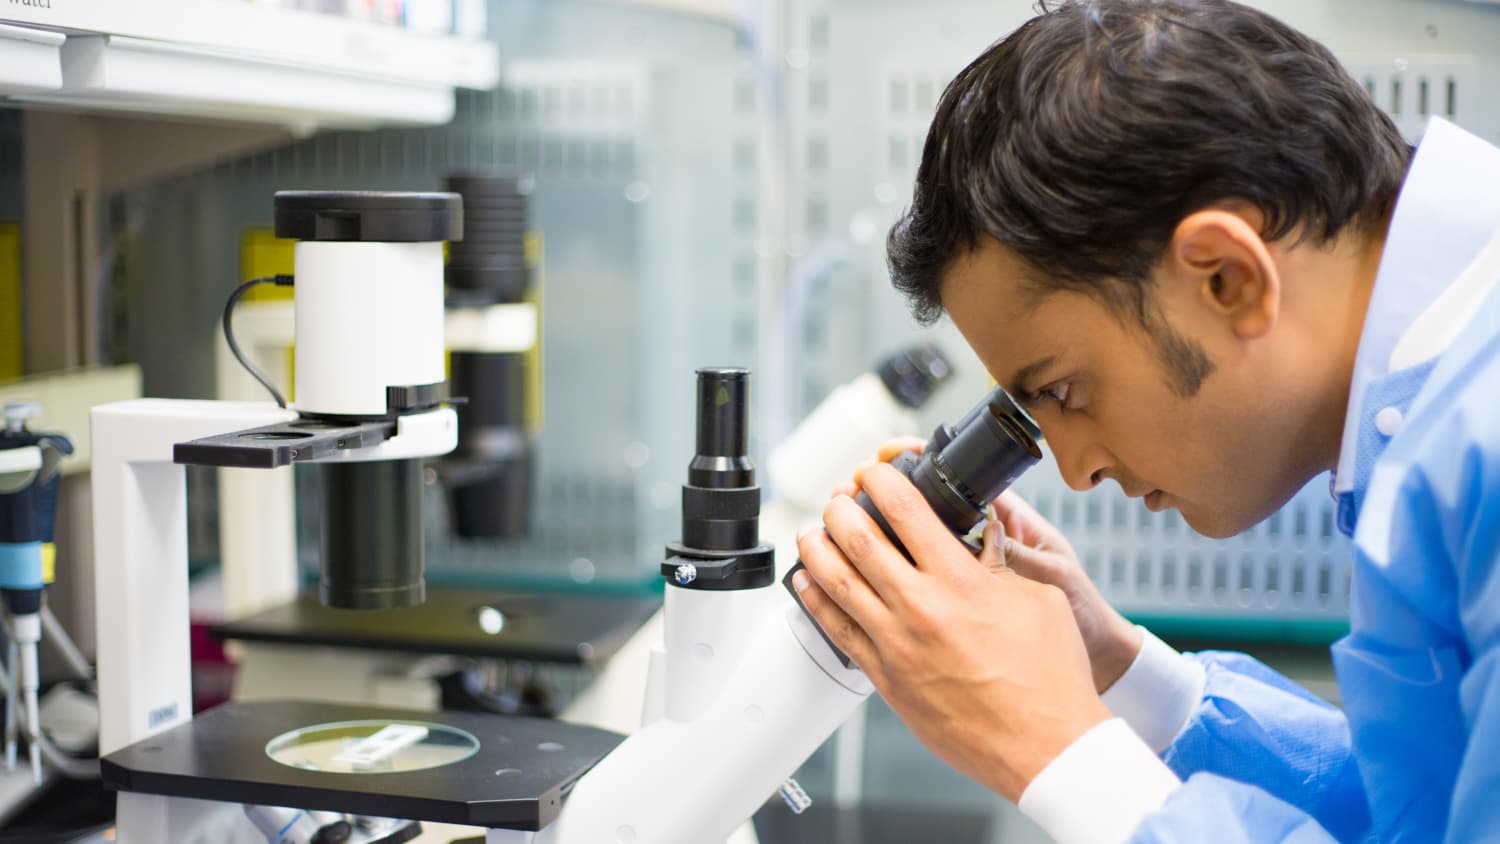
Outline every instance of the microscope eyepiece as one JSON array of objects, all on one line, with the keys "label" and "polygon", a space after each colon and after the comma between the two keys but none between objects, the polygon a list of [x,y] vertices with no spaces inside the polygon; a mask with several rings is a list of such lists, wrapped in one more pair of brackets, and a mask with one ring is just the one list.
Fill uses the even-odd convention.
[{"label": "microscope eyepiece", "polygon": [[922,407],[936,389],[949,379],[952,373],[952,366],[938,347],[929,343],[915,346],[896,353],[881,361],[875,371],[893,397],[902,405],[914,409]]},{"label": "microscope eyepiece", "polygon": [[[943,523],[957,536],[963,537],[984,519],[984,508],[1041,458],[1040,431],[998,386],[954,426],[940,425],[920,455],[907,451],[891,464],[908,476]],[[862,491],[855,500],[905,554],[905,549],[867,494]]]},{"label": "microscope eyepiece", "polygon": [[[932,441],[924,452],[932,457],[918,463],[918,471],[925,471],[927,466],[976,510],[980,511],[1042,457],[1036,441],[1040,433],[998,387],[950,432],[945,432],[944,442]],[[955,519],[944,518],[951,529],[967,532],[979,520]]]},{"label": "microscope eyepiece", "polygon": [[[1041,459],[1040,431],[1001,388],[997,387],[953,426],[940,424],[920,455],[913,451],[904,452],[890,464],[907,476],[945,526],[957,536],[963,539],[985,518],[985,507]],[[899,538],[865,491],[861,491],[855,499],[901,552],[910,557]],[[789,590],[792,575],[804,566],[799,562],[783,579]],[[849,665],[847,656],[833,648],[845,665]]]},{"label": "microscope eyepiece", "polygon": [[697,371],[697,407],[696,452],[689,469],[689,484],[709,488],[733,488],[755,486],[754,466],[748,455],[748,402],[749,370],[741,368],[702,368]]},{"label": "microscope eyepiece", "polygon": [[682,493],[681,542],[669,544],[661,572],[679,587],[721,591],[764,587],[774,580],[773,548],[762,544],[759,537],[760,491],[748,449],[748,406],[749,370],[741,368],[704,368],[697,370],[696,448]]}]

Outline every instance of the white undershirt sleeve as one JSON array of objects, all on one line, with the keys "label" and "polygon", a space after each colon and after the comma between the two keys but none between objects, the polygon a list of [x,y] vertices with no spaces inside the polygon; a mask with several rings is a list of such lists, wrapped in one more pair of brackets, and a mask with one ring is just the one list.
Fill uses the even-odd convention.
[{"label": "white undershirt sleeve", "polygon": [[1187,725],[1202,700],[1206,673],[1200,663],[1177,652],[1142,627],[1143,644],[1135,660],[1122,676],[1100,696],[1112,713],[1121,718],[1158,754],[1166,750]]},{"label": "white undershirt sleeve", "polygon": [[1058,844],[1118,844],[1127,840],[1145,817],[1158,809],[1181,784],[1178,778],[1124,721],[1117,717],[1097,725],[1074,742],[1043,769],[1022,794],[1018,802],[1020,810],[1043,829]]}]

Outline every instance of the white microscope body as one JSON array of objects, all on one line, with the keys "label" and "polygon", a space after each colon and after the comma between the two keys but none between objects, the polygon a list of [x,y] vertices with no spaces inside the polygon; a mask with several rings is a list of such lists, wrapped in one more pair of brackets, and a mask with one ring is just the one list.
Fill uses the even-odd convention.
[{"label": "white microscope body", "polygon": [[[639,736],[626,743],[642,764],[663,774],[656,782],[705,783],[722,772],[726,783],[713,794],[735,794],[732,812],[721,798],[687,797],[687,789],[662,788],[664,794],[679,794],[669,805],[699,804],[682,811],[684,824],[672,829],[687,835],[707,812],[724,811],[695,841],[722,841],[739,823],[748,817],[838,727],[833,795],[838,806],[857,802],[863,750],[863,702],[871,691],[867,679],[839,663],[785,590],[777,587],[728,593],[700,593],[668,586],[664,609],[647,622],[614,657],[595,680],[563,713],[561,718]],[[766,466],[776,496],[760,509],[760,535],[774,545],[777,582],[797,560],[796,535],[800,527],[818,520],[831,491],[884,442],[919,431],[915,412],[950,375],[949,364],[933,346],[918,346],[887,358],[875,369],[834,390],[772,451]],[[569,799],[569,806],[608,799],[590,793],[620,793],[605,777],[630,778],[617,764],[627,751],[624,745],[591,772]],[[631,823],[625,823],[597,841],[624,841],[633,832],[641,842],[679,840],[653,827],[658,837],[645,836]],[[539,842],[570,834],[577,816],[594,812],[565,807],[564,818],[536,838]],[[753,785],[744,779],[747,768],[722,763],[728,759],[752,761],[763,774]],[[755,839],[745,826],[731,839],[737,843]],[[615,807],[600,807],[604,817],[624,817]],[[783,797],[799,800],[794,783]]]},{"label": "white microscope body", "polygon": [[[411,461],[452,451],[457,439],[456,414],[445,405],[442,241],[460,236],[462,215],[456,194],[281,194],[277,200],[278,227],[304,239],[296,247],[297,409],[270,403],[145,399],[98,406],[92,411],[94,534],[99,652],[100,748],[104,756],[192,719],[188,630],[187,497],[184,448],[215,451],[214,465],[272,466],[310,460],[346,466]],[[118,840],[126,844],[151,844],[219,841],[250,828],[238,806],[124,791],[118,795]],[[335,584],[340,595],[399,602],[420,601],[420,513],[418,509],[416,582]]]},{"label": "white microscope body", "polygon": [[[911,428],[890,429],[890,423],[915,425],[909,411],[947,376],[947,365],[933,349],[921,349],[899,357],[908,375],[920,382],[918,402],[897,401],[898,387],[871,374],[832,394],[772,456],[769,467],[786,497],[776,531],[787,533],[787,545],[779,547],[771,586],[721,591],[695,589],[680,565],[668,580],[660,643],[650,652],[642,727],[579,780],[556,822],[537,833],[491,830],[487,844],[692,844],[724,841],[778,791],[800,812],[807,798],[788,777],[842,724],[857,712],[874,689],[861,671],[844,663],[779,581],[797,556],[791,536],[802,519],[817,517],[829,491],[881,443]],[[709,453],[723,470],[725,457],[744,450],[706,447],[704,375],[699,372],[699,447],[684,494],[684,543],[689,544],[692,479]],[[909,377],[899,385],[909,399],[913,394]]]},{"label": "white microscope body", "polygon": [[629,842],[672,844],[723,841],[753,814],[874,690],[861,672],[841,665],[804,612],[775,584],[779,606],[768,613],[760,595],[739,600],[710,593],[688,594],[669,586],[666,681],[659,686],[664,706],[661,715],[636,732],[578,782],[555,823],[535,834],[491,830],[489,844],[611,844]]},{"label": "white microscope body", "polygon": [[[777,580],[797,561],[796,536],[801,527],[819,520],[833,488],[849,479],[853,470],[863,461],[872,458],[879,446],[897,437],[917,435],[919,427],[915,412],[950,375],[949,363],[934,346],[916,346],[885,359],[874,369],[836,388],[771,451],[765,466],[773,492],[760,513],[760,536],[775,548]],[[589,686],[562,712],[562,719],[631,734],[660,713],[659,689],[647,695],[648,675],[667,649],[665,611],[656,614],[621,648]],[[777,590],[764,590],[765,610],[770,611],[782,598]]]}]

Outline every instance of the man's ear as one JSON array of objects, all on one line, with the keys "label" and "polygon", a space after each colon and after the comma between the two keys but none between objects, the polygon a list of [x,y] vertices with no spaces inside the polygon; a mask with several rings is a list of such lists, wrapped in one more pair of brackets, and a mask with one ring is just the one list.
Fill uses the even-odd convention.
[{"label": "man's ear", "polygon": [[1175,230],[1165,258],[1167,275],[1177,294],[1186,294],[1202,315],[1224,319],[1237,338],[1250,339],[1262,336],[1270,330],[1278,316],[1282,291],[1278,269],[1260,233],[1261,215],[1250,210],[1213,208],[1195,212],[1184,218]]}]

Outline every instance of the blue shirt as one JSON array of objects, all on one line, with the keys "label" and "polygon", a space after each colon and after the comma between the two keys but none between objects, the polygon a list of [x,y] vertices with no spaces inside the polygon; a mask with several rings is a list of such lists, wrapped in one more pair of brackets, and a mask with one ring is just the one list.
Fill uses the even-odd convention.
[{"label": "blue shirt", "polygon": [[1351,633],[1332,649],[1344,707],[1342,714],[1242,654],[1186,655],[1204,667],[1203,700],[1162,757],[1186,782],[1137,828],[1133,841],[1500,841],[1500,590],[1500,236],[1500,151],[1444,121],[1433,121],[1418,149],[1393,218],[1360,341],[1336,482],[1342,528],[1352,539]]}]

